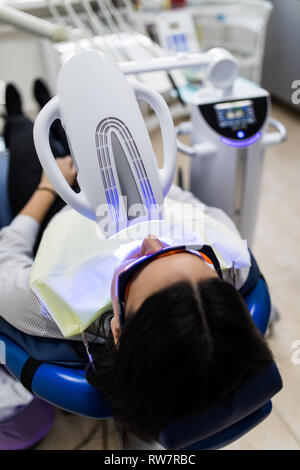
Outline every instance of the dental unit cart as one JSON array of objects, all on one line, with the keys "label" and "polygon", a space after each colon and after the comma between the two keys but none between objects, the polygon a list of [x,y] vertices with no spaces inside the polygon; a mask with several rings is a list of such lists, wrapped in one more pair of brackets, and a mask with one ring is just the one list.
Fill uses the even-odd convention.
[{"label": "dental unit cart", "polygon": [[[177,135],[189,133],[191,145],[187,146],[178,141],[178,150],[191,157],[190,176],[190,188],[193,194],[206,204],[223,209],[235,222],[242,236],[252,245],[261,187],[264,153],[265,147],[281,143],[286,137],[286,130],[281,123],[270,117],[270,97],[268,91],[245,79],[237,78],[229,89],[224,89],[222,94],[209,85],[195,93],[192,103],[192,116],[190,122],[181,123],[176,129]],[[270,125],[275,128],[276,132],[267,132]]]}]

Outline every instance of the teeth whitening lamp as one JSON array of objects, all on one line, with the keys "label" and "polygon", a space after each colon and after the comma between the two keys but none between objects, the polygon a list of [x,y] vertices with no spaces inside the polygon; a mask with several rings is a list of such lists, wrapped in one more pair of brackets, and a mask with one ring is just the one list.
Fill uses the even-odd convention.
[{"label": "teeth whitening lamp", "polygon": [[[265,146],[278,144],[286,138],[286,130],[281,123],[270,117],[270,98],[268,92],[257,85],[238,77],[238,64],[229,52],[220,48],[214,48],[207,52],[194,54],[181,53],[177,55],[141,61],[124,62],[118,65],[103,53],[92,51],[81,53],[64,64],[58,76],[58,95],[45,106],[37,117],[34,129],[35,144],[40,161],[52,184],[60,195],[69,205],[82,214],[97,221],[108,236],[133,223],[149,218],[162,217],[162,203],[173,181],[176,163],[176,144],[172,120],[166,104],[160,95],[139,83],[129,84],[124,75],[193,67],[204,68],[206,76],[206,84],[189,98],[183,97],[192,107],[192,120],[176,127],[176,135],[187,134],[191,135],[191,146],[186,145],[177,139],[177,149],[191,157],[191,191],[206,204],[222,208],[236,223],[243,237],[247,239],[250,246],[253,238],[260,191],[263,159]],[[65,181],[56,164],[49,145],[49,130],[53,119],[61,119],[67,135],[73,159],[77,169],[81,193],[75,194]],[[156,113],[161,127],[164,150],[164,168],[158,170],[148,133],[137,103],[138,99],[146,100]],[[107,218],[102,213],[97,215],[97,211],[106,202],[111,210]],[[138,204],[142,209],[132,215],[127,209]],[[276,128],[277,132],[267,132],[270,125]]]},{"label": "teeth whitening lamp", "polygon": [[[175,57],[166,57],[156,58],[146,61],[125,62],[119,65],[106,54],[98,51],[87,51],[74,56],[62,66],[57,79],[57,94],[40,112],[35,122],[34,131],[34,140],[38,156],[43,168],[54,187],[63,200],[82,215],[97,221],[105,236],[109,237],[130,225],[140,221],[162,217],[163,201],[172,184],[176,167],[176,136],[171,115],[165,102],[160,95],[139,82],[129,83],[125,75],[196,66],[206,67],[208,76],[213,84],[218,87],[222,75],[222,84],[231,83],[236,75],[236,62],[226,50],[214,49],[207,53],[193,54],[181,54]],[[77,170],[77,179],[81,192],[76,194],[66,182],[56,163],[49,144],[49,132],[52,122],[59,118],[65,130],[73,160]],[[156,157],[153,151],[147,129],[138,105],[139,99],[147,102],[157,115],[161,130],[164,152],[164,167],[158,170]]]},{"label": "teeth whitening lamp", "polygon": [[[176,138],[172,118],[165,102],[160,95],[139,82],[130,85],[117,63],[106,54],[96,51],[89,51],[76,55],[64,64],[58,76],[57,85],[58,94],[39,113],[34,126],[34,141],[41,164],[54,187],[63,200],[84,216],[97,221],[105,237],[109,237],[130,225],[145,220],[162,217],[162,205],[173,181],[176,165]],[[57,118],[61,120],[68,140],[73,160],[77,170],[77,179],[81,192],[76,194],[66,182],[55,161],[49,143],[49,132],[52,122]],[[139,99],[146,101],[158,116],[161,129],[164,151],[164,165],[162,169],[158,169],[156,157],[153,150],[147,129],[138,104]]]},{"label": "teeth whitening lamp", "polygon": [[[87,51],[74,56],[62,66],[57,79],[57,94],[39,113],[34,126],[34,140],[38,156],[43,168],[54,187],[63,200],[84,216],[97,221],[106,238],[131,225],[144,220],[163,218],[163,201],[169,190],[175,174],[177,153],[176,136],[171,115],[166,103],[160,95],[139,82],[129,83],[124,74],[134,74],[192,66],[209,66],[209,76],[213,82],[217,82],[221,72],[225,81],[231,81],[236,65],[227,51],[213,49],[210,53],[157,58],[147,61],[125,62],[120,66],[107,54],[97,51]],[[49,144],[49,129],[55,119],[60,119],[66,133],[72,157],[77,170],[77,179],[81,192],[76,194],[66,182],[56,163]],[[164,165],[162,169],[158,169],[148,132],[138,105],[139,99],[147,102],[157,115],[161,130],[164,152]]]}]

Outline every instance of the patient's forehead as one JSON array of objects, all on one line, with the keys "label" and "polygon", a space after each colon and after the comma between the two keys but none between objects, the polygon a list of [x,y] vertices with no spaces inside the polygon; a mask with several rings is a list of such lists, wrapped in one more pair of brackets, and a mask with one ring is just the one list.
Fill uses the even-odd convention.
[{"label": "patient's forehead", "polygon": [[178,282],[185,281],[196,283],[205,278],[213,277],[217,277],[216,272],[212,271],[199,257],[186,253],[178,253],[170,256],[166,256],[155,260],[144,267],[141,271],[133,280],[131,284],[126,302],[126,311],[130,310],[135,311],[139,308],[145,299],[153,294]]}]

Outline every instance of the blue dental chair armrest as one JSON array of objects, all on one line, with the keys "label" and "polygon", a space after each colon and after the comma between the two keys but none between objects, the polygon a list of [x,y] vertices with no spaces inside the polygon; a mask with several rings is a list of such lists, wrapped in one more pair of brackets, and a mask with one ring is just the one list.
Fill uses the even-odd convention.
[{"label": "blue dental chair armrest", "polygon": [[9,167],[9,151],[0,151],[0,228],[1,228],[9,224],[12,218],[12,215],[9,200],[7,188],[8,175]]},{"label": "blue dental chair armrest", "polygon": [[70,412],[84,416],[102,419],[112,417],[112,412],[110,406],[105,401],[101,393],[89,384],[85,377],[85,369],[81,368],[77,369],[59,365],[46,363],[31,358],[24,350],[5,335],[0,333],[0,341],[4,341],[6,357],[4,366],[7,370],[30,391],[35,395],[55,406]]},{"label": "blue dental chair armrest", "polygon": [[264,336],[267,330],[271,312],[271,302],[269,293],[266,282],[262,276],[253,290],[249,293],[245,299],[251,316],[256,326],[260,331]]}]

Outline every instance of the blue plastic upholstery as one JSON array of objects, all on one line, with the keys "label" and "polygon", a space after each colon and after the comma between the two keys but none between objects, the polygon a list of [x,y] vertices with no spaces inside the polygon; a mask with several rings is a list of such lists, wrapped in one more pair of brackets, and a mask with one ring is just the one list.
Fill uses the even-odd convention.
[{"label": "blue plastic upholstery", "polygon": [[245,298],[250,314],[256,326],[261,332],[264,336],[266,333],[270,317],[271,311],[271,302],[268,288],[264,278],[261,278],[256,285],[254,290]]},{"label": "blue plastic upholstery", "polygon": [[10,223],[12,216],[9,201],[7,189],[7,179],[9,163],[9,156],[8,152],[4,151],[5,152],[0,152],[0,228],[4,227]]},{"label": "blue plastic upholstery", "polygon": [[[32,391],[35,395],[56,406],[70,412],[81,415],[93,418],[104,419],[113,416],[110,407],[104,400],[102,394],[89,384],[85,378],[85,370],[70,368],[62,366],[44,363],[40,365],[35,374],[32,383]],[[0,334],[0,341],[4,342],[6,346],[6,362],[5,366],[10,373],[20,382],[22,370],[24,365],[30,356],[24,350],[5,335]]]},{"label": "blue plastic upholstery", "polygon": [[32,358],[40,361],[75,368],[84,368],[86,363],[86,351],[82,341],[67,341],[63,339],[59,339],[33,336],[22,332],[11,325],[0,316],[0,332],[22,348]]},{"label": "blue plastic upholstery", "polygon": [[221,431],[225,430],[230,426],[234,425],[253,413],[266,404],[282,387],[282,383],[280,375],[274,361],[259,372],[249,378],[228,398],[217,405],[199,413],[196,413],[191,416],[184,419],[175,420],[169,423],[160,435],[159,441],[166,449],[177,449],[188,446],[198,441],[205,439],[208,444],[210,436],[214,439],[218,434],[221,439]]},{"label": "blue plastic upholstery", "polygon": [[217,450],[224,447],[229,445],[233,442],[240,438],[250,431],[268,417],[272,409],[272,404],[270,400],[263,406],[243,419],[225,429],[220,432],[215,434],[209,438],[203,439],[199,442],[186,447],[180,450]]}]

